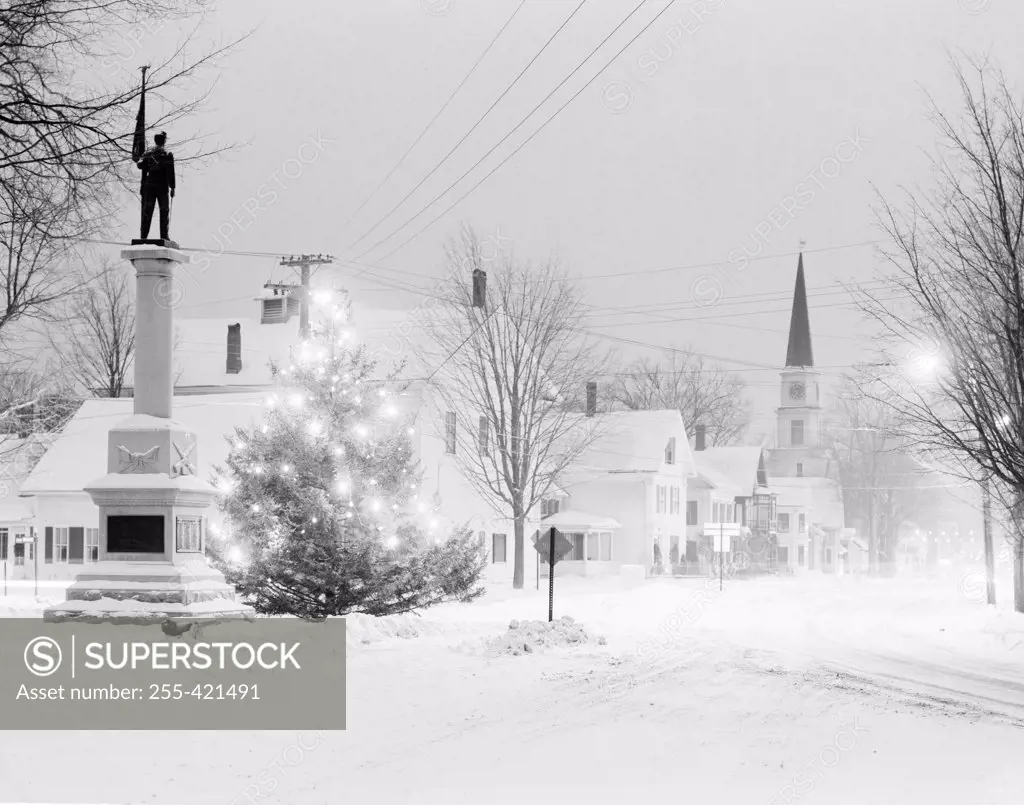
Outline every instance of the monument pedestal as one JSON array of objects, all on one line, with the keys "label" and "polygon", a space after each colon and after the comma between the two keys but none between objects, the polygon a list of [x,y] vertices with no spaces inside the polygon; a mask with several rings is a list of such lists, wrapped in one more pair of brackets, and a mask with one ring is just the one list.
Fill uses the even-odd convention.
[{"label": "monument pedestal", "polygon": [[171,418],[171,309],[158,304],[165,297],[159,283],[170,278],[174,263],[185,259],[178,251],[146,244],[123,252],[135,265],[138,275],[136,330],[136,383],[135,414],[112,428],[108,435],[107,474],[85,488],[99,508],[99,561],[88,566],[68,589],[66,602],[43,611],[48,622],[132,620],[255,618],[254,609],[237,602],[235,591],[206,560],[207,511],[217,492],[196,474],[199,462],[196,436]]}]

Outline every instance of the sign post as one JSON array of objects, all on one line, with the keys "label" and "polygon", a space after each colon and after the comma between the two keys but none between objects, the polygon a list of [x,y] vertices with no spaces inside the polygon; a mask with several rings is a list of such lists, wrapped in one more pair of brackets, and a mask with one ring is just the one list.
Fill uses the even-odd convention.
[{"label": "sign post", "polygon": [[534,544],[535,549],[538,553],[538,563],[541,552],[548,556],[549,572],[549,600],[548,623],[553,621],[554,568],[556,563],[566,556],[573,548],[573,543],[566,539],[555,527],[551,527],[548,534],[548,539],[544,540],[539,531],[535,533]]},{"label": "sign post", "polygon": [[714,550],[719,553],[720,577],[720,592],[724,587],[724,561],[725,553],[731,550],[731,540],[734,538],[738,539],[741,534],[741,526],[734,523],[705,523],[703,531],[704,535],[712,537]]}]

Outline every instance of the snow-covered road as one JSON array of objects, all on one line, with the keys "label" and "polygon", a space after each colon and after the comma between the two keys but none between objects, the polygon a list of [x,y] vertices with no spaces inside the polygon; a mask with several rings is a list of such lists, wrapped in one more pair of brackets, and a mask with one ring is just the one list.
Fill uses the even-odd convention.
[{"label": "snow-covered road", "polygon": [[447,607],[401,623],[416,639],[385,638],[384,624],[352,618],[347,731],[322,734],[218,732],[0,733],[0,801],[158,803],[335,803],[361,799],[377,803],[537,803],[708,800],[726,803],[961,803],[1002,805],[1024,801],[1020,756],[1024,732],[1011,721],[1022,716],[1024,649],[1017,647],[1018,616],[962,607],[942,589],[798,585],[771,581],[730,585],[720,597],[697,596],[697,582],[650,584],[630,591],[566,584],[556,600],[556,615],[572,614],[608,644],[508,657],[486,656],[482,641],[505,630],[511,617],[543,618],[547,602],[542,590],[508,594],[468,607]]}]

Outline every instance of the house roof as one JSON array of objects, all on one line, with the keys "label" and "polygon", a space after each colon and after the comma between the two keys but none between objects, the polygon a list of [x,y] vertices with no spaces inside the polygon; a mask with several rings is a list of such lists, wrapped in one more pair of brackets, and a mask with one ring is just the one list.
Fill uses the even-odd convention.
[{"label": "house roof", "polygon": [[809,499],[809,519],[812,524],[831,529],[842,529],[845,525],[845,516],[840,486],[837,481],[829,478],[809,477],[786,477],[771,479],[771,488],[779,494],[780,499]]},{"label": "house roof", "polygon": [[[245,386],[271,385],[273,381],[269,366],[271,360],[287,363],[292,346],[298,342],[298,316],[284,323],[261,324],[258,318],[180,318],[175,321],[176,341],[175,359],[176,387]],[[227,373],[227,328],[234,324],[240,324],[242,369],[237,375]]]},{"label": "house roof", "polygon": [[589,427],[591,422],[598,429],[596,437],[575,463],[576,468],[614,472],[655,472],[663,467],[665,450],[671,436],[676,438],[676,464],[684,468],[689,476],[697,472],[687,441],[682,418],[678,410],[638,411],[631,410],[600,413],[592,417],[579,416],[580,427]]},{"label": "house roof", "polygon": [[725,481],[728,486],[736,490],[736,496],[749,496],[757,484],[758,469],[762,456],[762,448],[758,446],[726,446],[724,447],[710,447],[700,451],[694,451],[693,456],[699,474],[712,473]]},{"label": "house roof", "polygon": [[[107,435],[109,430],[133,414],[133,401],[129,399],[98,399],[86,401],[21,486],[21,495],[77,492],[107,472]],[[246,427],[259,421],[264,416],[266,393],[174,397],[173,419],[197,435],[198,476],[209,479],[212,468],[226,460],[229,448],[226,437],[231,435],[235,426]]]}]

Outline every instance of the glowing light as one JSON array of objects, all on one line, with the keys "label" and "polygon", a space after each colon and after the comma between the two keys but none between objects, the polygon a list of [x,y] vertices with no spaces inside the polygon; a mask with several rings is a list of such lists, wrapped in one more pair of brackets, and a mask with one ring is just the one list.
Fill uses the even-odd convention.
[{"label": "glowing light", "polygon": [[409,427],[407,430],[407,434],[410,436],[414,435],[415,431],[414,427]]},{"label": "glowing light", "polygon": [[349,491],[349,483],[343,480],[339,480],[336,485],[338,492],[343,494]]},{"label": "glowing light", "polygon": [[426,511],[427,509],[426,505],[421,502],[418,505],[418,511],[422,513]]},{"label": "glowing light", "polygon": [[377,500],[373,500],[371,504],[371,509],[375,512],[379,511],[381,507],[381,503]]},{"label": "glowing light", "polygon": [[357,425],[354,429],[355,433],[359,436],[365,438],[368,434],[368,430],[365,426],[361,425]]},{"label": "glowing light", "polygon": [[228,558],[231,562],[236,564],[241,562],[243,558],[243,554],[241,548],[237,546],[232,546],[229,550],[228,554]]},{"label": "glowing light", "polygon": [[253,470],[254,473],[258,475],[263,473],[264,469],[261,465],[256,465]]},{"label": "glowing light", "polygon": [[289,397],[289,404],[295,407],[302,407],[304,400],[302,395],[296,394]]},{"label": "glowing light", "polygon": [[435,518],[430,521],[430,528],[435,528],[438,526],[438,522]]},{"label": "glowing light", "polygon": [[317,518],[315,517],[314,516],[311,520],[312,523],[315,524],[318,522]]},{"label": "glowing light", "polygon": [[382,388],[378,390],[379,396],[384,399],[387,395],[387,391]]},{"label": "glowing light", "polygon": [[332,294],[328,291],[318,291],[314,297],[315,302],[320,305],[325,305],[329,304],[332,300]]},{"label": "glowing light", "polygon": [[397,415],[397,408],[390,404],[383,407],[382,410],[383,415],[387,417],[391,417]]},{"label": "glowing light", "polygon": [[269,397],[264,401],[268,408],[273,408],[276,404],[277,400],[273,397]]},{"label": "glowing light", "polygon": [[281,467],[281,472],[286,473],[290,472],[291,467],[287,464],[282,464]]},{"label": "glowing light", "polygon": [[309,424],[308,429],[310,433],[313,437],[320,435],[323,429],[321,423],[317,422],[313,422]]},{"label": "glowing light", "polygon": [[246,444],[243,442],[239,441],[235,443],[235,448],[238,450],[243,450],[246,448]]},{"label": "glowing light", "polygon": [[257,504],[253,504],[251,508],[252,512],[259,512],[261,507]]},{"label": "glowing light", "polygon": [[344,448],[340,446],[335,446],[334,451],[335,455],[342,455],[344,452]]},{"label": "glowing light", "polygon": [[393,549],[397,547],[398,541],[397,537],[393,536],[387,540],[387,547]]},{"label": "glowing light", "polygon": [[235,485],[233,481],[227,478],[224,478],[219,481],[218,486],[221,492],[225,494],[229,494],[233,489]]}]

